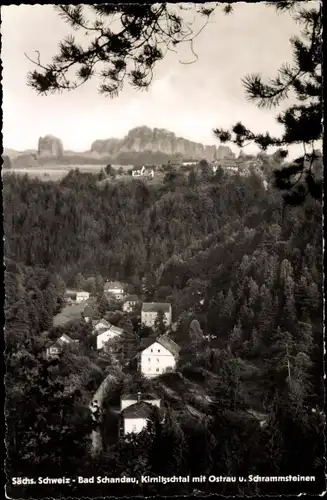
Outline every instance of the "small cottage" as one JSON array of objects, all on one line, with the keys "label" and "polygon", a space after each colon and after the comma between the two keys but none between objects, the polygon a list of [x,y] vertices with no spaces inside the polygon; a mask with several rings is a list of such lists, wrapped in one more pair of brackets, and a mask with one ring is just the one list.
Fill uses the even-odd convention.
[{"label": "small cottage", "polygon": [[71,289],[67,289],[65,294],[65,298],[66,302],[71,303],[76,303],[76,304],[84,302],[88,300],[90,296],[90,293],[85,291],[80,291]]},{"label": "small cottage", "polygon": [[[121,437],[122,436],[128,437],[128,435],[137,434],[145,430],[147,426],[152,415],[153,415],[156,410],[162,422],[164,422],[164,413],[159,406],[154,404],[151,402],[144,401],[140,396],[139,401],[133,404],[126,406],[121,412],[121,421],[119,433]],[[160,399],[158,404],[160,405]]]},{"label": "small cottage", "polygon": [[132,171],[132,177],[137,178],[139,177],[144,178],[148,178],[153,179],[154,175],[154,170],[152,169],[148,169],[144,166],[143,165],[141,169],[136,169]]},{"label": "small cottage", "polygon": [[123,299],[125,295],[125,286],[123,283],[116,281],[106,281],[104,285],[104,293],[108,296],[113,298],[118,301],[123,300]]},{"label": "small cottage", "polygon": [[74,340],[69,337],[68,335],[64,334],[63,335],[46,348],[46,354],[47,358],[52,358],[56,357],[61,353],[64,346],[70,344],[74,343],[78,343],[78,340]]},{"label": "small cottage", "polygon": [[92,325],[93,333],[98,333],[100,330],[107,329],[105,328],[109,329],[111,325],[107,320],[103,319],[99,320],[92,320]]},{"label": "small cottage", "polygon": [[139,303],[140,305],[140,300],[138,296],[136,295],[130,295],[126,297],[126,298],[123,305],[123,311],[128,312],[133,312],[135,308]]},{"label": "small cottage", "polygon": [[110,340],[120,336],[124,333],[124,330],[115,326],[114,326],[109,323],[109,327],[105,327],[102,329],[98,329],[97,332],[97,349],[99,350],[103,348],[106,343]]}]

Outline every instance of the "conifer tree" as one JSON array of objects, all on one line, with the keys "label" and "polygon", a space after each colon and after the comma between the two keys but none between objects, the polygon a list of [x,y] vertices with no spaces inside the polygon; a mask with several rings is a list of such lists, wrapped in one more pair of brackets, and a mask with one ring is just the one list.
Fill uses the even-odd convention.
[{"label": "conifer tree", "polygon": [[278,74],[265,84],[259,74],[251,74],[244,77],[243,82],[248,99],[255,102],[259,108],[276,108],[293,93],[297,101],[291,104],[283,111],[277,115],[277,122],[285,128],[281,137],[273,137],[267,132],[255,133],[248,129],[243,123],[239,122],[229,131],[217,128],[214,132],[221,142],[232,142],[240,147],[252,142],[265,151],[272,146],[280,147],[282,156],[287,157],[289,146],[299,144],[303,145],[303,154],[295,160],[275,171],[275,186],[284,191],[284,202],[293,205],[303,203],[308,194],[317,199],[321,199],[322,193],[322,182],[317,165],[321,160],[321,154],[317,152],[315,145],[322,137],[322,2],[318,7],[311,3],[291,1],[267,2],[276,6],[278,12],[287,11],[302,28],[301,36],[293,37],[290,41],[293,51],[293,59],[292,64],[285,64],[279,69]]}]

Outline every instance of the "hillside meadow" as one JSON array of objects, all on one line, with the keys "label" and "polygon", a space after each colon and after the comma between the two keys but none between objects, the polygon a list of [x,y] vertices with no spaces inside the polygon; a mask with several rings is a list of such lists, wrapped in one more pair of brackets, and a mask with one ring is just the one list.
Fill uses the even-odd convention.
[{"label": "hillside meadow", "polygon": [[[32,178],[36,178],[40,180],[47,181],[59,181],[67,175],[69,171],[77,169],[83,173],[98,173],[105,168],[105,164],[101,165],[91,164],[71,164],[67,165],[61,164],[63,165],[45,165],[37,167],[31,168],[12,168],[9,172],[22,175],[26,174]],[[121,168],[126,171],[133,167],[131,165],[127,166],[113,165],[113,167],[117,170]]]}]

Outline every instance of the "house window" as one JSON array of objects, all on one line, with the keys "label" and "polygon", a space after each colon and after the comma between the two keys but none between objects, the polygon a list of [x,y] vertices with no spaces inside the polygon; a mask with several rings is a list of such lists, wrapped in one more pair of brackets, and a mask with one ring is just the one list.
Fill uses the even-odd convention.
[{"label": "house window", "polygon": [[160,349],[158,349],[158,353],[160,353]]},{"label": "house window", "polygon": [[58,348],[56,347],[51,347],[50,349],[50,353],[53,354],[57,354],[58,352]]},{"label": "house window", "polygon": [[148,362],[152,361],[151,360],[151,358],[148,358]]},{"label": "house window", "polygon": [[153,353],[153,349],[151,349],[151,353]]},{"label": "house window", "polygon": [[156,368],[156,372],[159,372],[159,368]]},{"label": "house window", "polygon": [[132,431],[135,432],[136,432],[137,429],[135,424],[134,426],[133,424]]},{"label": "house window", "polygon": [[157,362],[159,362],[159,359],[157,357]]}]

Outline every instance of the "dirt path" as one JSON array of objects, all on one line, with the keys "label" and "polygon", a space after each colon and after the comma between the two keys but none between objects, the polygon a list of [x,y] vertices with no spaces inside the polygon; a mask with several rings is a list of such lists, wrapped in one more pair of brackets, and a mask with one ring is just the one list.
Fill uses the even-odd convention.
[{"label": "dirt path", "polygon": [[[123,372],[119,371],[114,375],[110,373],[102,382],[97,390],[94,395],[92,399],[91,405],[97,404],[100,411],[100,416],[102,409],[104,400],[110,388],[115,386],[123,376]],[[100,424],[92,431],[91,438],[91,453],[93,457],[97,455],[103,450],[103,446],[100,429]]]}]

